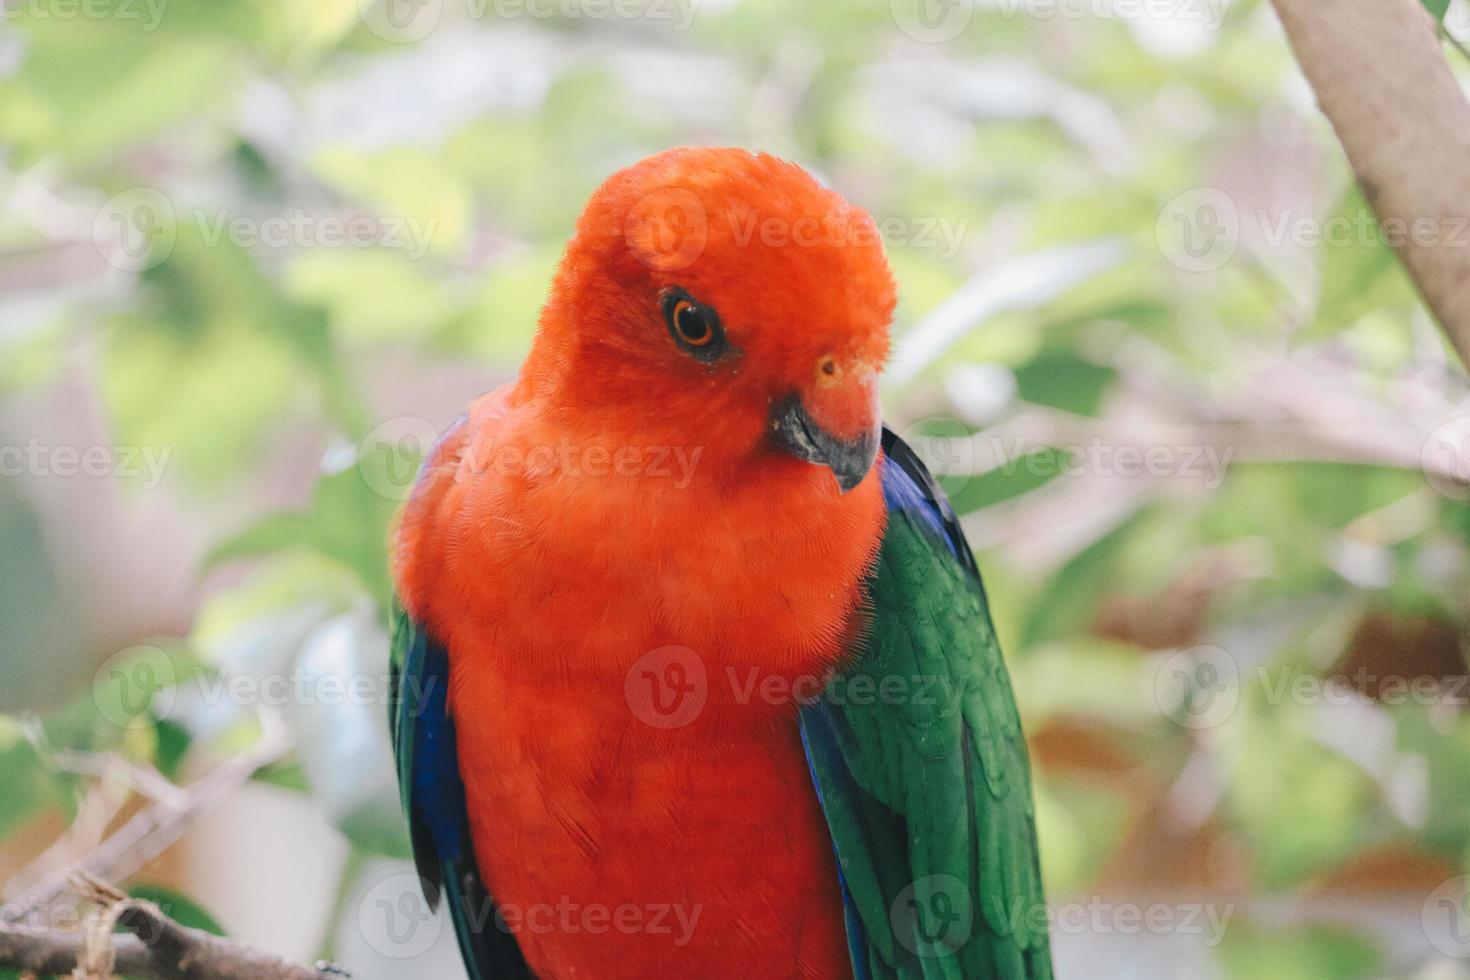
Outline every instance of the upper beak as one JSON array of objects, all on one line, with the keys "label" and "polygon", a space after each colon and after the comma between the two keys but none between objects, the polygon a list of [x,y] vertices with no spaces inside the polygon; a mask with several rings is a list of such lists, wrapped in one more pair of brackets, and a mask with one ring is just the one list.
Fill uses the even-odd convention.
[{"label": "upper beak", "polygon": [[855,438],[843,439],[831,434],[814,421],[799,396],[794,395],[773,405],[771,420],[774,442],[778,447],[807,462],[827,466],[832,470],[843,493],[848,492],[860,484],[874,464],[879,446],[879,433],[876,425]]}]

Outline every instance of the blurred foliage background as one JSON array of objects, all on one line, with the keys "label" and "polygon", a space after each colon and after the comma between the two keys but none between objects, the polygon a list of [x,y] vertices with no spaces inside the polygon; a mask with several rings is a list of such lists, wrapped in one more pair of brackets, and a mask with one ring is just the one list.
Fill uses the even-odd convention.
[{"label": "blurred foliage background", "polygon": [[[579,205],[608,172],[668,145],[717,142],[765,149],[803,163],[884,222],[901,296],[885,410],[941,474],[980,553],[1035,753],[1039,816],[1060,975],[1124,977],[1470,977],[1470,715],[1466,711],[1468,386],[1375,229],[1266,3],[1243,0],[921,3],[746,0],[482,0],[6,0],[0,24],[0,750],[0,869],[7,915],[31,916],[57,893],[56,871],[81,858],[163,902],[172,913],[303,959],[329,954],[364,977],[459,976],[449,930],[430,920],[394,930],[392,904],[413,891],[384,726],[388,527],[425,445],[471,397],[513,376]],[[1470,36],[1470,6],[1434,4],[1450,36]]]}]

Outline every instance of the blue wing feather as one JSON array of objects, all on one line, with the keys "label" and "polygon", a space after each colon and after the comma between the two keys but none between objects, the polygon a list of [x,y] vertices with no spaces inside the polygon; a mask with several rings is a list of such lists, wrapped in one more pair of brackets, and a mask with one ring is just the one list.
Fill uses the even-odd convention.
[{"label": "blue wing feather", "polygon": [[390,724],[399,771],[399,781],[416,865],[431,909],[446,903],[471,980],[529,980],[529,973],[513,936],[505,929],[481,880],[468,821],[453,721],[448,708],[449,666],[446,651],[404,610],[395,607],[391,672]]}]

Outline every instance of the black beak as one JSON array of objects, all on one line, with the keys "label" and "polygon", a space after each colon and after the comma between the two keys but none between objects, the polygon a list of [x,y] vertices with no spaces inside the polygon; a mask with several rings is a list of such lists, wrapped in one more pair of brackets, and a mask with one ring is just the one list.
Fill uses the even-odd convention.
[{"label": "black beak", "polygon": [[807,413],[799,397],[793,396],[778,403],[772,408],[771,423],[775,445],[798,458],[811,463],[828,466],[832,471],[842,492],[848,492],[860,484],[875,462],[879,445],[878,431],[872,431],[854,440],[842,440],[830,434],[815,423]]}]

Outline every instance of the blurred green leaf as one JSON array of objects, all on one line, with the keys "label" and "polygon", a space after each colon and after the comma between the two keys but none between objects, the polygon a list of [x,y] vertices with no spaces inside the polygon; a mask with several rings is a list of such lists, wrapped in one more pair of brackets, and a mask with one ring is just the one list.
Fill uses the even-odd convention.
[{"label": "blurred green leaf", "polygon": [[1417,294],[1393,251],[1386,242],[1377,218],[1360,189],[1354,186],[1345,197],[1326,227],[1343,231],[1327,235],[1320,247],[1321,284],[1315,322],[1301,335],[1300,340],[1316,340],[1346,328],[1371,311],[1385,307],[1405,307],[1416,303]]},{"label": "blurred green leaf", "polygon": [[1111,368],[1100,366],[1068,352],[1051,352],[1042,354],[1015,370],[1019,396],[1030,403],[1053,407],[1078,415],[1095,416],[1107,389],[1116,377],[1116,372]]},{"label": "blurred green leaf", "polygon": [[228,561],[306,549],[339,563],[357,576],[387,614],[391,593],[388,560],[389,526],[401,502],[402,492],[411,486],[420,459],[403,446],[379,443],[363,447],[354,466],[323,476],[316,485],[310,507],[304,512],[275,514],[266,517],[219,544],[208,557],[210,568]]},{"label": "blurred green leaf", "polygon": [[128,892],[132,898],[153,902],[169,917],[182,926],[199,929],[217,936],[227,935],[224,930],[213,917],[196,902],[176,891],[164,887],[144,884],[131,887]]},{"label": "blurred green leaf", "polygon": [[[1465,806],[1466,781],[1470,768],[1470,716],[1462,715],[1436,723],[1423,707],[1402,706],[1393,713],[1398,729],[1400,751],[1423,758],[1427,768],[1428,782],[1427,818],[1420,835],[1426,845],[1452,857],[1458,857],[1470,848],[1470,809]],[[1470,699],[1470,687],[1452,679],[1453,687],[1445,692],[1446,699]]]},{"label": "blurred green leaf", "polygon": [[0,623],[4,623],[0,641],[0,710],[17,712],[52,702],[63,694],[57,677],[48,667],[59,648],[64,650],[75,634],[76,622],[61,612],[61,587],[39,516],[14,481],[0,479],[0,575],[6,583],[0,594]]},{"label": "blurred green leaf", "polygon": [[[169,46],[152,45],[142,33],[54,30],[61,25],[52,22],[33,35],[34,50],[16,77],[0,80],[0,131],[31,157],[58,150],[74,161],[85,164],[158,133],[218,99],[238,73],[228,46],[207,38],[179,39]],[[98,84],[105,74],[109,84]]]},{"label": "blurred green leaf", "polygon": [[1062,474],[1070,458],[1066,452],[1049,447],[1038,446],[1017,453],[1016,457],[1005,459],[999,467],[979,475],[941,475],[939,481],[958,513],[965,514],[1010,500],[1043,487]]},{"label": "blurred green leaf", "polygon": [[[1257,876],[1262,886],[1272,890],[1292,887],[1344,860],[1356,847],[1368,840],[1368,825],[1376,791],[1371,778],[1354,763],[1324,747],[1311,733],[1305,707],[1278,699],[1268,704],[1265,693],[1252,690],[1261,700],[1242,703],[1230,753],[1230,766],[1235,775],[1228,790],[1229,807],[1253,846]],[[1269,684],[1290,683],[1280,676],[1272,674]]]},{"label": "blurred green leaf", "polygon": [[1293,980],[1357,980],[1377,976],[1381,957],[1373,945],[1361,937],[1339,927],[1313,926],[1291,931],[1272,930],[1237,922],[1227,933],[1220,952],[1231,980],[1272,980],[1289,977]]},{"label": "blurred green leaf", "polygon": [[1146,510],[1134,515],[1074,557],[1059,572],[1052,576],[1040,595],[1034,600],[1021,633],[1022,649],[1030,649],[1049,639],[1071,633],[1084,632],[1099,603],[1114,584],[1115,560],[1127,542],[1129,535],[1141,525],[1146,515]]},{"label": "blurred green leaf", "polygon": [[204,569],[209,570],[229,562],[273,554],[309,544],[312,531],[311,516],[305,513],[278,513],[269,515],[216,544],[205,558]]},{"label": "blurred green leaf", "polygon": [[315,170],[324,180],[351,196],[372,206],[381,218],[401,228],[406,239],[411,231],[414,244],[437,253],[453,253],[462,247],[469,232],[472,204],[468,189],[435,155],[404,147],[371,156],[342,146],[323,151],[314,162]]},{"label": "blurred green leaf", "polygon": [[1423,0],[1424,5],[1436,21],[1443,21],[1448,13],[1452,0]]},{"label": "blurred green leaf", "polygon": [[0,714],[0,785],[6,789],[0,796],[0,841],[46,809],[60,805],[62,801],[61,785],[39,756],[32,744],[23,737],[19,723]]},{"label": "blurred green leaf", "polygon": [[153,764],[166,779],[177,782],[181,779],[182,764],[191,744],[191,738],[187,730],[181,725],[168,720],[159,720],[155,726],[156,747]]}]

